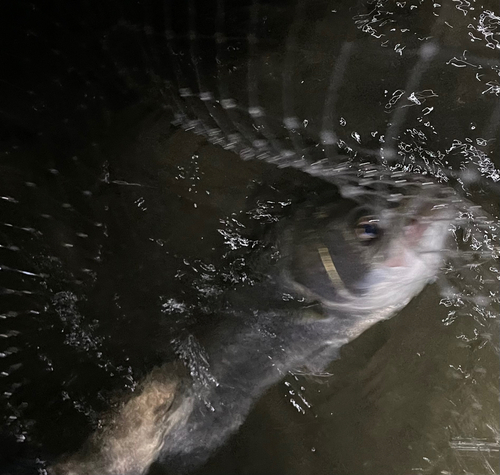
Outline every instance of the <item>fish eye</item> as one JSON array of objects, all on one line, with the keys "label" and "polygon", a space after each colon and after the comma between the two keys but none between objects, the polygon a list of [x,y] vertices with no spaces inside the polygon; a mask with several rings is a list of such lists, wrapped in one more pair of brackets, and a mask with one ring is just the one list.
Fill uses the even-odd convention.
[{"label": "fish eye", "polygon": [[358,221],[355,228],[355,233],[359,241],[363,244],[370,244],[376,241],[380,237],[381,233],[381,229],[379,225],[379,220],[374,216],[362,216]]}]

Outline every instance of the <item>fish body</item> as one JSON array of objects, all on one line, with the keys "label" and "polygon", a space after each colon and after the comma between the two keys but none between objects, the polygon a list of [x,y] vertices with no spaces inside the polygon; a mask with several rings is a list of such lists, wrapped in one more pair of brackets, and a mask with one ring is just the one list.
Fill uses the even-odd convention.
[{"label": "fish body", "polygon": [[92,438],[84,450],[53,468],[53,474],[89,474],[93,473],[129,475],[145,472],[154,461],[177,473],[188,472],[201,465],[243,422],[252,406],[265,390],[295,369],[307,368],[311,371],[320,371],[338,355],[339,349],[374,324],[388,318],[403,307],[435,277],[440,266],[453,213],[452,194],[438,185],[428,183],[424,193],[399,197],[399,203],[383,199],[373,200],[369,191],[345,198],[338,194],[335,199],[314,197],[300,204],[272,237],[277,240],[272,247],[271,268],[243,295],[228,295],[221,311],[225,316],[219,326],[209,332],[201,344],[193,337],[187,344],[195,356],[186,360],[189,374],[169,364],[159,368],[144,382],[140,391],[126,402],[103,430]]}]

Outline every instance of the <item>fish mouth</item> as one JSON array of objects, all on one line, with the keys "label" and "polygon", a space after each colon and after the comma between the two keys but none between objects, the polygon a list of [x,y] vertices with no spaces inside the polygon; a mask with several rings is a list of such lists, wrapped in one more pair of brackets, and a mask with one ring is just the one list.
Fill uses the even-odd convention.
[{"label": "fish mouth", "polygon": [[393,244],[389,247],[386,260],[381,264],[387,267],[411,267],[410,258],[418,258],[429,261],[433,260],[432,253],[439,260],[449,238],[449,228],[456,211],[453,198],[456,194],[451,190],[434,185],[429,194],[420,197],[408,206],[404,213],[404,221],[398,237],[394,237]]},{"label": "fish mouth", "polygon": [[410,268],[414,265],[412,260],[419,259],[425,262],[434,269],[437,265],[432,261],[441,260],[441,256],[449,237],[449,225],[452,220],[452,213],[442,210],[421,219],[413,219],[411,223],[405,226],[403,230],[403,235],[392,244],[387,253],[387,258],[381,263],[381,267],[394,268]]}]

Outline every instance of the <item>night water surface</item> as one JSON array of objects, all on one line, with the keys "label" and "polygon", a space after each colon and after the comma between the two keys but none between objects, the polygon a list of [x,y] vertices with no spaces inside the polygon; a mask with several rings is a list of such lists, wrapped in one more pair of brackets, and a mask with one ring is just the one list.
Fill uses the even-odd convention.
[{"label": "night water surface", "polygon": [[[60,458],[79,450],[91,434],[101,431],[154,369],[170,363],[200,384],[212,384],[213,372],[205,352],[217,327],[231,334],[233,323],[276,308],[276,294],[254,291],[274,273],[274,243],[301,204],[329,192],[335,201],[362,184],[360,170],[369,167],[383,181],[377,195],[411,176],[447,187],[456,193],[460,211],[449,226],[449,241],[437,279],[390,319],[379,322],[336,352],[327,367],[294,367],[253,402],[238,431],[225,438],[201,467],[193,468],[195,474],[480,475],[500,473],[499,347],[500,59],[500,8],[497,1],[275,1],[161,1],[13,3],[5,14],[0,81],[0,392],[0,475],[46,473]],[[293,306],[294,296],[278,285],[281,312],[292,317],[311,310]],[[254,372],[255,352],[242,346],[243,380]],[[160,459],[146,474],[177,473]],[[346,184],[331,170],[354,174]]]}]

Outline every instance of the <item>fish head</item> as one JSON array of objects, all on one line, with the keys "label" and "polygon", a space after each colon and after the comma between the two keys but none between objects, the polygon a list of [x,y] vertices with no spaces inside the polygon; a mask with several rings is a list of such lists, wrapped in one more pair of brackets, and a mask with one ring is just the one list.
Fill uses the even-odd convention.
[{"label": "fish head", "polygon": [[382,190],[381,183],[375,180],[368,184],[361,182],[354,186],[340,187],[339,198],[326,203],[313,200],[298,211],[286,237],[283,254],[286,262],[284,274],[286,282],[307,299],[319,301],[325,308],[340,311],[344,314],[381,319],[388,316],[404,306],[435,278],[443,261],[443,252],[448,243],[450,225],[456,213],[454,204],[455,196],[454,191],[433,182],[412,179],[410,183],[401,186],[385,183]]}]

